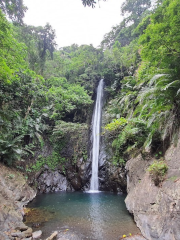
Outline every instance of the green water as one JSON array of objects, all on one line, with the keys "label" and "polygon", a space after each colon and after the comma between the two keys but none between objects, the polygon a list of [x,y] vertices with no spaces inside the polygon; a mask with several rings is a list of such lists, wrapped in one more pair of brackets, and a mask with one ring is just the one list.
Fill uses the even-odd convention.
[{"label": "green water", "polygon": [[[42,194],[37,196],[34,201],[30,203],[28,207],[32,208],[36,208],[45,209],[54,215],[49,221],[41,223],[40,229],[44,232],[43,233],[42,239],[46,239],[52,232],[57,230],[59,233],[59,237],[63,237],[63,239],[83,240],[87,239],[96,240],[116,240],[124,234],[129,235],[129,233],[133,234],[139,232],[132,218],[126,209],[124,201],[126,195],[120,195],[107,192],[92,193],[74,192],[69,193],[67,192],[58,192],[60,193]],[[27,225],[32,225],[32,222]],[[39,230],[38,228],[33,230]]]}]

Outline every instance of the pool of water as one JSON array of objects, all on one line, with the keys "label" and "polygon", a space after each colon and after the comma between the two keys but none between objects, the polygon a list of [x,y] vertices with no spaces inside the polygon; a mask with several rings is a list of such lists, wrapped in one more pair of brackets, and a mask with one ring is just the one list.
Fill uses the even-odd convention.
[{"label": "pool of water", "polygon": [[[85,192],[60,192],[58,193],[42,194],[37,196],[28,206],[28,208],[32,208],[35,213],[35,217],[28,220],[28,216],[25,222],[28,225],[32,227],[34,221],[38,226],[40,220],[40,223],[39,229],[37,228],[32,230],[37,230],[41,229],[43,233],[42,239],[46,239],[52,232],[57,230],[59,232],[59,236],[65,239],[72,239],[83,240],[87,239],[94,240],[117,240],[124,234],[128,235],[130,234],[140,233],[132,218],[126,209],[124,201],[125,195],[114,194],[107,192],[91,193]],[[39,219],[41,213],[42,217]]]}]

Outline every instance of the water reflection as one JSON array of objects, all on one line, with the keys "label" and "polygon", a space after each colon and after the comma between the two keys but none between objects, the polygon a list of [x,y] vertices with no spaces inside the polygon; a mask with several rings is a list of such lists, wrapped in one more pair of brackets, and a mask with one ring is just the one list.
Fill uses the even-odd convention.
[{"label": "water reflection", "polygon": [[89,212],[91,220],[91,229],[92,235],[94,239],[103,239],[103,224],[104,220],[103,219],[103,215],[101,206],[100,195],[95,193],[91,193],[90,195],[89,193],[89,201],[90,203],[89,208]]},{"label": "water reflection", "polygon": [[[117,240],[119,236],[121,236],[124,234],[135,233],[139,232],[131,217],[128,213],[125,206],[124,201],[125,195],[117,195],[105,192],[93,193],[88,193],[76,192],[72,193],[62,192],[59,193],[47,194],[43,194],[36,197],[34,201],[30,203],[28,207],[39,209],[46,209],[45,214],[48,210],[51,214],[54,214],[54,219],[45,217],[43,218],[48,220],[43,223],[40,228],[43,232],[43,238],[41,239],[45,239],[54,231],[59,230],[60,234],[68,239],[77,240],[75,239],[82,240],[86,239],[93,240]],[[67,235],[71,233],[72,236],[76,236],[76,238],[71,238]],[[32,227],[32,223],[30,222],[27,224]]]}]

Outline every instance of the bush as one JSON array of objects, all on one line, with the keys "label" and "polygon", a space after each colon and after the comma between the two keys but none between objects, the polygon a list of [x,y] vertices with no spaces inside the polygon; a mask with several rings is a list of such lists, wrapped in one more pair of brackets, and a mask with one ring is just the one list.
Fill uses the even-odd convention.
[{"label": "bush", "polygon": [[156,186],[159,186],[162,181],[164,180],[166,172],[167,172],[168,168],[167,164],[162,160],[160,161],[154,161],[152,165],[149,166],[147,170],[148,170]]}]

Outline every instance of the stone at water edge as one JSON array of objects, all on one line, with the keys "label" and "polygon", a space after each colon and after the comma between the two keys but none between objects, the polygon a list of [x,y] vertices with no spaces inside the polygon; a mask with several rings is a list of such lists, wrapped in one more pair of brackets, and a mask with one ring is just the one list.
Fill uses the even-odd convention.
[{"label": "stone at water edge", "polygon": [[54,240],[57,236],[58,232],[56,231],[52,234],[50,234],[52,235],[45,240]]},{"label": "stone at water edge", "polygon": [[39,231],[33,232],[32,235],[33,239],[37,239],[41,237],[42,233],[42,231],[40,229]]},{"label": "stone at water edge", "polygon": [[28,228],[27,230],[22,232],[20,231],[12,232],[11,235],[12,237],[25,238],[33,236],[32,235],[32,228]]},{"label": "stone at water edge", "polygon": [[26,231],[28,229],[28,225],[27,227],[24,223],[22,223],[17,227],[16,226],[15,230],[18,230],[22,232],[22,231]]}]

